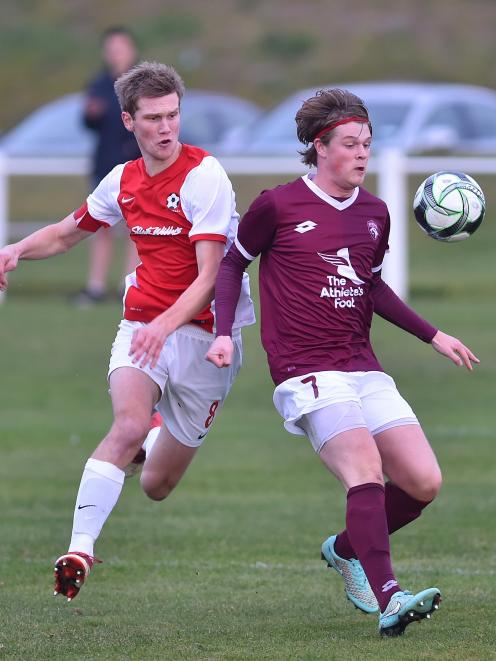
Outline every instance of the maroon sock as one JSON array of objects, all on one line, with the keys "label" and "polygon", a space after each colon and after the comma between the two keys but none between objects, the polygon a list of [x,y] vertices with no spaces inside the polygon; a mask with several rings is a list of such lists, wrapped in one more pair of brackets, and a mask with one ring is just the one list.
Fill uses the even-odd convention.
[{"label": "maroon sock", "polygon": [[394,575],[390,557],[389,538],[385,507],[385,490],[382,485],[375,483],[366,483],[351,488],[347,495],[346,528],[350,542],[366,574],[372,589],[378,601],[381,612],[385,609],[392,595],[397,591],[401,589]]},{"label": "maroon sock", "polygon": [[391,482],[387,482],[385,486],[385,504],[389,533],[391,534],[415,520],[421,515],[422,511],[431,501],[420,501],[410,496],[403,490]]},{"label": "maroon sock", "polygon": [[[422,511],[431,501],[425,502],[417,500],[409,495],[400,488],[391,482],[387,482],[385,486],[385,506],[389,535],[407,525],[420,516]],[[339,556],[345,559],[355,558],[356,556],[345,529],[338,536],[334,545],[335,551]]]}]

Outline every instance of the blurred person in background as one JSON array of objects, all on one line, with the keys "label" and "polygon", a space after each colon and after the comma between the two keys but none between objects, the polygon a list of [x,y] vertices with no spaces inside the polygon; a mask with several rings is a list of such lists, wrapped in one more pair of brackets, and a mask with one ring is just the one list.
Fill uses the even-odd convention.
[{"label": "blurred person in background", "polygon": [[392,378],[385,374],[371,347],[370,332],[373,312],[424,341],[456,364],[470,369],[479,360],[463,343],[429,324],[404,303],[381,278],[382,263],[388,246],[390,219],[386,204],[363,188],[372,143],[372,126],[363,100],[345,89],[323,90],[303,103],[296,116],[297,136],[305,146],[302,162],[317,169],[287,184],[259,194],[241,221],[236,239],[220,266],[215,289],[217,336],[206,357],[218,367],[229,367],[233,350],[231,326],[245,268],[260,254],[261,334],[275,388],[273,400],[288,432],[307,436],[320,459],[347,491],[346,529],[326,539],[321,546],[322,558],[343,577],[347,596],[354,605],[365,613],[379,613],[379,632],[386,636],[400,636],[408,624],[432,616],[442,597],[436,586],[415,593],[402,589],[395,575],[390,555],[389,535],[414,521],[437,495],[441,485],[441,472],[432,449],[410,405],[401,396]]},{"label": "blurred person in background", "polygon": [[[121,119],[121,111],[114,87],[115,80],[122,74],[129,70],[137,61],[137,46],[133,36],[125,27],[110,27],[104,33],[102,39],[102,53],[105,67],[93,79],[87,88],[82,120],[87,128],[95,132],[97,138],[92,163],[92,189],[118,164],[139,158],[141,154],[134,135],[125,129]],[[105,300],[107,293],[107,282],[113,253],[115,229],[104,232],[98,232],[91,241],[89,251],[89,268],[85,288],[71,297],[71,301],[77,306],[85,306]],[[123,276],[133,271],[138,263],[138,256],[133,241],[126,241],[126,250]]]}]

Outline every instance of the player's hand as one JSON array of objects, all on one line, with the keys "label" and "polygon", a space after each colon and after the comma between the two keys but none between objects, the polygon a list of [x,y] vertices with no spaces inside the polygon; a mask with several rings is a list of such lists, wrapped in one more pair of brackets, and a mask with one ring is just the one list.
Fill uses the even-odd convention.
[{"label": "player's hand", "polygon": [[12,246],[7,246],[0,251],[0,291],[6,291],[8,284],[8,279],[6,273],[13,270],[17,267],[19,257],[18,253],[14,250]]},{"label": "player's hand", "polygon": [[227,336],[218,336],[212,343],[205,357],[207,361],[211,362],[218,368],[226,367],[231,365],[234,351],[234,346],[231,337]]},{"label": "player's hand", "polygon": [[138,328],[134,331],[129,352],[129,356],[133,357],[133,363],[139,363],[140,368],[149,365],[152,369],[156,366],[164,344],[169,334],[164,324],[157,318],[144,326]]},{"label": "player's hand", "polygon": [[441,331],[438,331],[432,340],[431,343],[434,349],[451,360],[458,366],[464,366],[471,371],[473,368],[472,362],[476,364],[480,363],[479,359],[473,354],[469,348],[464,345],[461,341],[454,337],[448,335]]}]

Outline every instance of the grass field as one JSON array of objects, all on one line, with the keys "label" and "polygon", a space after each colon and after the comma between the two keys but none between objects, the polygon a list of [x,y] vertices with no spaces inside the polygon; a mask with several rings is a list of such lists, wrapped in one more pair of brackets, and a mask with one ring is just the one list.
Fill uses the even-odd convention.
[{"label": "grass field", "polygon": [[457,369],[421,342],[378,320],[373,327],[376,351],[418,413],[444,468],[445,482],[440,497],[416,523],[392,537],[395,566],[402,583],[415,590],[435,584],[444,592],[442,608],[430,623],[410,626],[402,639],[379,640],[376,617],[360,615],[345,600],[340,579],[319,560],[320,541],[343,525],[344,493],[315,457],[306,441],[285,433],[271,402],[272,389],[255,326],[245,331],[245,365],[215,429],[175,493],[164,503],[149,502],[140,491],[137,479],[129,481],[96,549],[103,559],[74,603],[52,598],[51,562],[66,548],[69,539],[73,506],[83,464],[111,420],[105,377],[108,352],[121,311],[118,302],[87,310],[75,310],[66,303],[66,294],[80,286],[85,274],[85,247],[46,263],[24,263],[11,278],[11,293],[0,308],[1,420],[0,502],[2,521],[0,540],[0,659],[242,660],[357,660],[398,659],[483,660],[496,658],[495,452],[495,406],[496,360],[494,329],[496,322],[494,256],[496,229],[489,216],[484,227],[464,245],[443,245],[426,238],[413,227],[411,259],[413,306],[440,327],[464,339],[483,361],[473,374]]}]

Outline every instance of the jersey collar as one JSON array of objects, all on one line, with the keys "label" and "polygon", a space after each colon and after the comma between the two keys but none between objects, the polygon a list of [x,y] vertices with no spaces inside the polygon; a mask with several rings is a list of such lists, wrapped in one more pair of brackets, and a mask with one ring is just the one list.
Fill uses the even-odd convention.
[{"label": "jersey collar", "polygon": [[313,193],[317,195],[321,199],[333,207],[338,210],[344,210],[353,204],[357,198],[359,193],[359,187],[355,188],[352,195],[348,198],[342,201],[336,199],[326,193],[315,184],[311,178],[310,172],[302,176],[303,181]]}]

